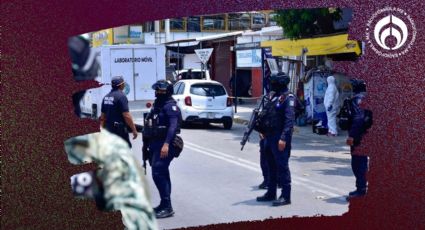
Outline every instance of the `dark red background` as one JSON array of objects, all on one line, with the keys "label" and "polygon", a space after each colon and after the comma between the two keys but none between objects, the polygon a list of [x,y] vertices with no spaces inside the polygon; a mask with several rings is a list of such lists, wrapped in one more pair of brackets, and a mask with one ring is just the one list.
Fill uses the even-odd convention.
[{"label": "dark red background", "polygon": [[97,131],[98,124],[92,121],[78,119],[72,112],[71,94],[91,85],[73,82],[66,42],[68,37],[87,32],[127,24],[165,18],[234,11],[286,8],[328,7],[332,6],[353,7],[354,13],[350,29],[350,39],[365,40],[366,23],[375,11],[386,6],[400,7],[413,17],[417,28],[417,39],[410,52],[397,59],[389,59],[378,56],[368,46],[364,56],[356,62],[341,63],[336,67],[353,76],[365,79],[368,84],[369,99],[368,105],[374,112],[375,123],[364,141],[362,151],[370,155],[369,192],[367,197],[350,202],[349,212],[341,216],[279,219],[260,222],[233,223],[206,227],[228,228],[232,229],[270,227],[285,229],[425,229],[424,186],[425,138],[425,79],[424,64],[425,1],[390,0],[373,2],[357,1],[303,1],[299,0],[285,1],[228,0],[222,1],[200,0],[172,1],[146,0],[110,1],[2,1],[1,6],[1,110],[2,120],[1,167],[2,192],[1,229],[123,229],[120,213],[108,213],[97,211],[93,202],[77,201],[70,192],[69,176],[94,166],[72,166],[67,160],[63,142],[70,137]]}]

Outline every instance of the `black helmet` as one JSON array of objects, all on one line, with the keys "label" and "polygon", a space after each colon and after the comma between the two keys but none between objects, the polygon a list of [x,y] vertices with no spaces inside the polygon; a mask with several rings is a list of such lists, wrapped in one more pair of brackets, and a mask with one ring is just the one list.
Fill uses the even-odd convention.
[{"label": "black helmet", "polygon": [[270,88],[271,90],[276,92],[284,89],[287,88],[288,85],[290,81],[290,77],[284,73],[282,72],[278,72],[280,73],[274,74],[270,77]]},{"label": "black helmet", "polygon": [[152,89],[156,91],[159,90],[166,91],[166,94],[168,97],[172,95],[173,93],[173,85],[170,81],[164,80],[158,80],[157,82],[152,85]]},{"label": "black helmet", "polygon": [[98,74],[100,67],[95,57],[95,53],[90,47],[89,41],[80,36],[76,36],[68,38],[68,45],[69,53],[71,57],[72,65],[72,69],[75,81],[91,80],[96,78]]},{"label": "black helmet", "polygon": [[[95,79],[99,72],[100,66],[95,57],[95,54],[93,50],[91,50],[89,41],[80,36],[75,36],[68,39],[68,48],[71,59],[72,65],[72,71],[74,76],[74,80],[78,81],[91,80]],[[84,97],[86,90],[83,90],[76,93],[72,96],[74,108],[74,111],[77,116],[81,116],[80,100]]]},{"label": "black helmet", "polygon": [[350,80],[352,87],[353,93],[367,92],[366,91],[366,84],[363,80],[359,79],[352,79]]}]

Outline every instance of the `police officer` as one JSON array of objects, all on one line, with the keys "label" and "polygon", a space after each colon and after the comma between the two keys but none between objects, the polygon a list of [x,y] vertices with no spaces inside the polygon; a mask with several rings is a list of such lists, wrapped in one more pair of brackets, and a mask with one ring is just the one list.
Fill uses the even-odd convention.
[{"label": "police officer", "polygon": [[[257,201],[261,202],[266,201],[273,201],[273,206],[287,205],[291,203],[291,179],[288,161],[289,161],[291,146],[292,136],[295,119],[295,112],[294,108],[295,104],[295,96],[288,91],[289,78],[290,77],[283,73],[279,73],[271,76],[270,83],[271,89],[274,93],[271,97],[271,101],[264,108],[267,113],[263,127],[265,131],[259,135],[264,136],[264,148],[270,148],[271,151],[265,151],[269,170],[269,178],[267,191],[263,196],[257,197]],[[282,186],[282,192],[279,198],[276,200],[276,196],[278,180]]]},{"label": "police officer", "polygon": [[366,85],[364,81],[356,79],[352,79],[351,83],[354,95],[351,101],[352,124],[349,130],[349,136],[345,142],[350,146],[351,158],[351,162],[352,170],[355,176],[356,180],[356,189],[348,194],[347,200],[354,197],[364,196],[367,191],[367,186],[366,173],[368,169],[368,156],[362,156],[355,154],[355,148],[360,145],[361,140],[365,133],[364,122],[364,118],[365,114],[364,110],[361,105],[365,98],[366,94]]},{"label": "police officer", "polygon": [[133,139],[137,139],[137,131],[135,126],[131,115],[129,111],[128,100],[124,93],[122,92],[125,86],[123,76],[114,76],[111,81],[112,89],[103,99],[101,110],[101,118],[100,116],[101,127],[103,127],[107,130],[119,136],[125,140],[128,144],[130,148],[132,147],[131,143],[129,139],[128,129],[132,129],[131,130],[133,134]]},{"label": "police officer", "polygon": [[[173,90],[173,86],[170,81],[161,80],[152,85],[152,87],[155,91],[155,98],[154,105],[150,113],[145,120],[144,139],[148,139],[149,143],[149,149],[152,159],[152,176],[155,184],[159,192],[161,200],[160,204],[154,208],[157,218],[164,218],[172,216],[174,213],[171,203],[171,183],[169,170],[169,166],[174,157],[175,150],[172,144],[173,140],[180,131],[180,124],[181,114],[176,102],[172,97]],[[147,144],[145,141],[143,145]]]}]

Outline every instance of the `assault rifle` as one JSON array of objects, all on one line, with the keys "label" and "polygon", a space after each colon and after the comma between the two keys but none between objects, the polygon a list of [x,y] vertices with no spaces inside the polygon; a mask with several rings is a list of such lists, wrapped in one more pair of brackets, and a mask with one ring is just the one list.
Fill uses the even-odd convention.
[{"label": "assault rifle", "polygon": [[269,103],[271,98],[274,96],[275,92],[271,91],[268,95],[263,95],[261,101],[261,102],[257,108],[254,108],[252,113],[248,124],[246,128],[241,143],[240,141],[241,147],[241,151],[242,151],[246,143],[249,139],[249,137],[257,124],[258,120],[263,117],[264,117],[264,103]]}]

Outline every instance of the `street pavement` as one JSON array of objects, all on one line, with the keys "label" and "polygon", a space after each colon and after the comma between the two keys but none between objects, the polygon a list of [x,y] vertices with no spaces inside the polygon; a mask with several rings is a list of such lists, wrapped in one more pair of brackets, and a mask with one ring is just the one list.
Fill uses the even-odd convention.
[{"label": "street pavement", "polygon": [[[170,167],[170,171],[172,182],[172,199],[173,207],[176,213],[173,217],[159,220],[159,228],[165,229],[244,221],[260,220],[283,217],[324,215],[328,216],[341,215],[348,211],[348,204],[345,200],[345,195],[354,188],[354,178],[351,171],[349,149],[345,144],[346,133],[342,133],[337,137],[330,137],[313,134],[311,126],[297,127],[293,139],[293,147],[290,160],[290,165],[292,180],[292,205],[280,207],[272,207],[271,202],[259,203],[254,199],[258,196],[264,194],[265,190],[260,190],[256,187],[262,182],[261,170],[259,164],[259,140],[257,132],[253,132],[243,151],[240,151],[240,142],[246,125],[240,124],[247,122],[255,104],[238,105],[232,130],[224,130],[221,124],[205,126],[195,124],[183,129],[181,135],[184,139],[185,147],[180,157],[173,160]],[[149,167],[147,176],[150,186],[152,205],[156,206],[159,202],[159,196],[151,177],[151,171]],[[141,161],[141,137],[133,142],[133,151],[136,157]],[[141,115],[132,112],[136,122],[141,121]]]}]

